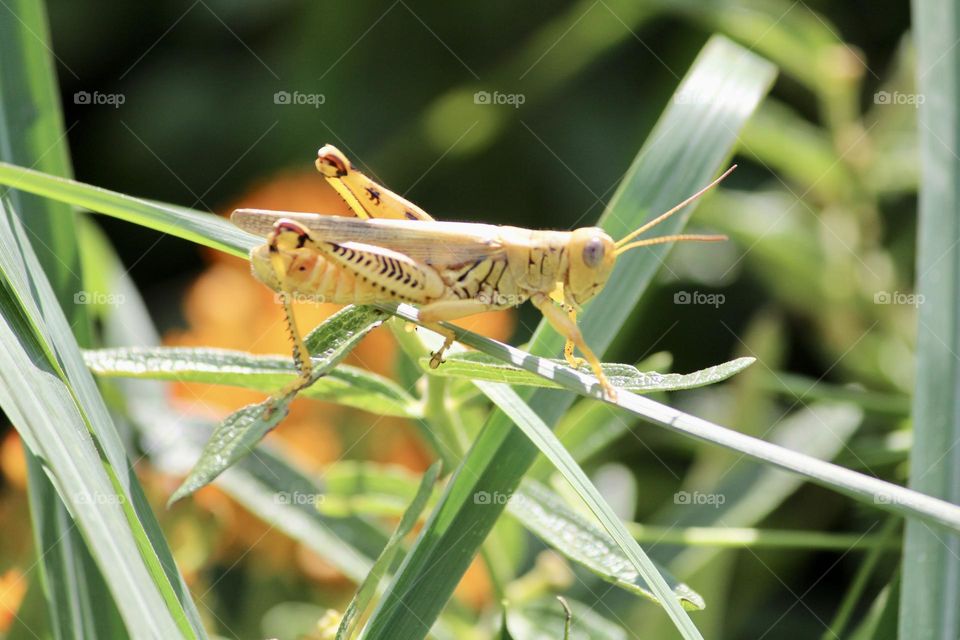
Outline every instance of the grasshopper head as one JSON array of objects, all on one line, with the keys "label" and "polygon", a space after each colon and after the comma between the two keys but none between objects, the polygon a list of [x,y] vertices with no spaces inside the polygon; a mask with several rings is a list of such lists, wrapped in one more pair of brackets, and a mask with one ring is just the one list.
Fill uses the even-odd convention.
[{"label": "grasshopper head", "polygon": [[564,290],[574,303],[578,305],[590,299],[600,291],[612,272],[616,258],[616,250],[615,243],[607,233],[600,228],[590,227],[573,230],[568,248],[569,264]]},{"label": "grasshopper head", "polygon": [[[282,288],[295,288],[296,278],[288,279],[294,263],[305,266],[315,254],[304,246],[312,242],[306,229],[296,222],[286,219],[280,219],[275,223],[266,243],[252,249],[250,253],[251,267],[254,276],[273,290],[278,291]],[[279,281],[280,277],[285,278],[284,282]]]},{"label": "grasshopper head", "polygon": [[272,289],[277,290],[278,286],[277,277],[273,269],[270,258],[269,246],[265,244],[257,247],[251,250],[250,255],[251,269],[254,276],[260,281]]}]

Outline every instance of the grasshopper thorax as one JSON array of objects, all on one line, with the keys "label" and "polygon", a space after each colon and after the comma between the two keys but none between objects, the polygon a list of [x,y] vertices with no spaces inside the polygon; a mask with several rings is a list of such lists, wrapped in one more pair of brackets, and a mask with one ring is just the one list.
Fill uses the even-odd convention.
[{"label": "grasshopper thorax", "polygon": [[616,247],[614,241],[605,231],[596,227],[579,228],[571,233],[568,249],[568,269],[564,289],[565,293],[575,305],[579,305],[595,296],[604,286],[614,267],[616,259]]}]

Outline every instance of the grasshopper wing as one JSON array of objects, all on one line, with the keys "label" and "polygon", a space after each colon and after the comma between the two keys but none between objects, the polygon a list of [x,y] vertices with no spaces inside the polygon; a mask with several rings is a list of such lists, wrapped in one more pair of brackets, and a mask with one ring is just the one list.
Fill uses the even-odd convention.
[{"label": "grasshopper wing", "polygon": [[475,261],[502,257],[505,253],[500,227],[492,225],[469,223],[382,219],[362,219],[328,215],[251,209],[238,209],[231,214],[231,221],[240,228],[266,238],[277,220],[286,219],[299,223],[310,231],[315,240],[337,243],[354,242],[377,246],[401,253],[416,261],[436,266],[453,267]]}]

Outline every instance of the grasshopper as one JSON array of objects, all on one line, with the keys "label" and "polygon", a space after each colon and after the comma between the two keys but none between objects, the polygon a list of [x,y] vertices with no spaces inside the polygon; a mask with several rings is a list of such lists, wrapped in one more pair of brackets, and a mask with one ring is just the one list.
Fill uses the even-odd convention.
[{"label": "grasshopper", "polygon": [[455,337],[453,332],[438,324],[489,310],[504,309],[530,300],[556,330],[567,339],[563,353],[567,362],[578,369],[584,361],[574,356],[577,348],[590,366],[606,398],[615,399],[615,391],[577,326],[576,315],[582,304],[596,295],[605,285],[619,255],[634,248],[678,241],[721,241],[726,236],[683,234],[633,240],[686,206],[725,178],[735,166],[691,197],[617,241],[597,226],[569,231],[552,231],[474,223],[434,221],[425,211],[361,173],[337,148],[327,144],[319,150],[315,167],[355,212],[356,218],[316,214],[238,208],[230,217],[239,228],[266,237],[266,243],[251,250],[252,274],[279,294],[292,339],[298,378],[275,396],[294,393],[310,383],[311,363],[293,314],[291,296],[339,304],[402,302],[418,306],[420,322],[444,336],[443,346],[431,355],[430,366],[436,369]]}]

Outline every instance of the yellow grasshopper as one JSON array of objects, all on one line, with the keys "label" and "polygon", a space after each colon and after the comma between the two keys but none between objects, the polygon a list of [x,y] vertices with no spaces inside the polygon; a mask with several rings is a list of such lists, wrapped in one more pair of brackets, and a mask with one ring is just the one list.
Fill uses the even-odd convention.
[{"label": "yellow grasshopper", "polygon": [[266,243],[250,251],[253,275],[280,294],[294,344],[293,353],[300,376],[277,396],[298,391],[310,382],[311,362],[292,314],[291,296],[339,304],[364,304],[401,301],[419,307],[419,320],[445,337],[444,345],[431,356],[430,366],[435,369],[454,340],[454,333],[438,324],[489,310],[504,309],[530,300],[556,330],[566,338],[564,357],[576,368],[583,362],[574,356],[575,347],[584,355],[607,398],[614,399],[615,392],[577,326],[576,315],[582,304],[596,295],[608,280],[618,255],[633,248],[677,241],[720,241],[726,236],[681,234],[633,241],[639,235],[673,215],[726,177],[735,167],[691,197],[616,242],[601,228],[589,227],[568,231],[547,231],[474,223],[434,221],[425,211],[364,175],[336,148],[329,144],[319,150],[315,166],[352,209],[358,218],[250,209],[235,210],[230,219],[240,228],[265,237]]}]

